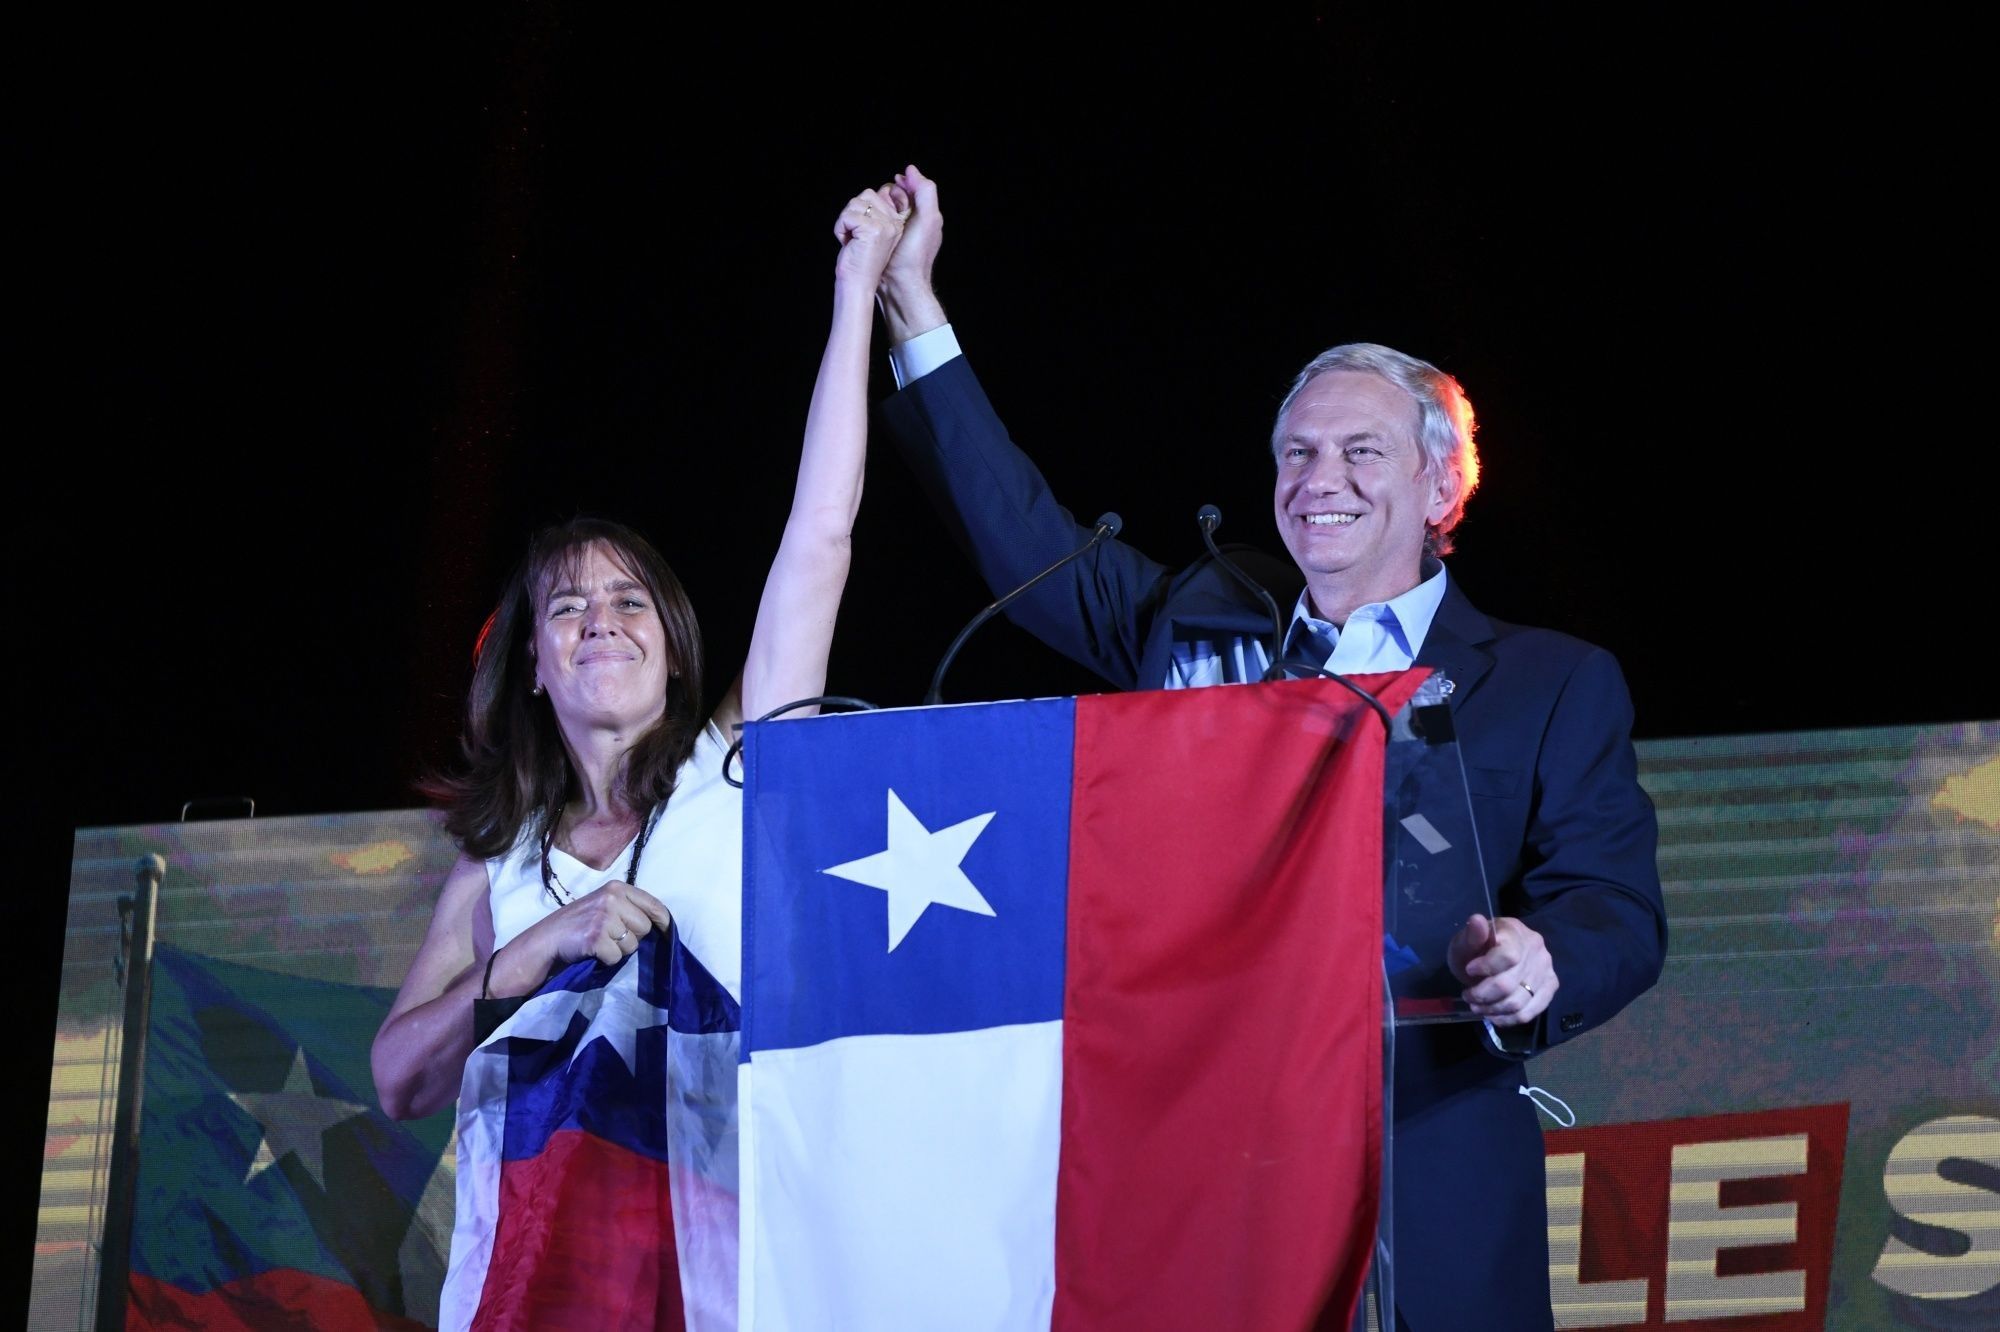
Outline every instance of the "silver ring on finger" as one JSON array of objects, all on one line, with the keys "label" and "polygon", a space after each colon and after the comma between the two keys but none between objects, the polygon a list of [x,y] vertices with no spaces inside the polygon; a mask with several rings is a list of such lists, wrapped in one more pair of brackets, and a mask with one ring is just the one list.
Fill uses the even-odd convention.
[{"label": "silver ring on finger", "polygon": [[1522,984],[1522,988],[1532,1000],[1535,996],[1535,992],[1532,987],[1524,981]]},{"label": "silver ring on finger", "polygon": [[629,936],[629,931],[622,929],[617,935],[613,936],[611,941],[615,944],[622,944]]}]

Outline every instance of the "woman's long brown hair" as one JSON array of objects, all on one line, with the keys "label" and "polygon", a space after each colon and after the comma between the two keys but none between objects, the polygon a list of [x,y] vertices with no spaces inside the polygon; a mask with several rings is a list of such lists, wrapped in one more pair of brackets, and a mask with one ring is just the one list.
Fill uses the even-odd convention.
[{"label": "woman's long brown hair", "polygon": [[634,531],[608,519],[580,518],[538,532],[508,582],[479,636],[462,740],[463,762],[457,770],[427,778],[419,788],[442,808],[444,827],[468,855],[484,859],[503,855],[515,845],[524,826],[550,828],[577,791],[577,781],[549,702],[534,696],[533,632],[548,589],[577,575],[589,547],[597,543],[648,589],[663,625],[671,666],[662,718],[631,747],[617,780],[620,796],[632,809],[647,811],[670,797],[679,768],[691,752],[703,723],[702,648],[698,625],[684,589],[657,551]]}]

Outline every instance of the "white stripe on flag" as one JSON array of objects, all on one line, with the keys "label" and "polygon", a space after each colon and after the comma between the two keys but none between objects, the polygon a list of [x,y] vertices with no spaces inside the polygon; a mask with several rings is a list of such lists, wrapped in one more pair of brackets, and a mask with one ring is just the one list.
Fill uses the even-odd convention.
[{"label": "white stripe on flag", "polygon": [[[843,1327],[879,1329],[1047,1329],[1054,1295],[1054,1229],[1060,1117],[1062,1024],[1056,1021],[933,1035],[881,1035],[841,1038],[803,1049],[756,1052],[740,1083],[743,1178],[742,1328],[747,1332]],[[829,1292],[838,1292],[839,1308],[824,1305]]]}]

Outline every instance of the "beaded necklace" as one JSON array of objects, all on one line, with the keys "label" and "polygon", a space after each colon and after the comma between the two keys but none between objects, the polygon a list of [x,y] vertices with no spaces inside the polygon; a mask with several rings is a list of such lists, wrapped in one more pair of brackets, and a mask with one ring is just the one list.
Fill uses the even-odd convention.
[{"label": "beaded necklace", "polygon": [[[541,873],[544,889],[561,906],[569,905],[577,899],[561,882],[552,865],[551,856],[559,819],[551,821],[541,841]],[[642,820],[640,828],[635,838],[622,882],[636,886],[636,873],[651,830],[658,817],[661,806],[655,805]]]}]

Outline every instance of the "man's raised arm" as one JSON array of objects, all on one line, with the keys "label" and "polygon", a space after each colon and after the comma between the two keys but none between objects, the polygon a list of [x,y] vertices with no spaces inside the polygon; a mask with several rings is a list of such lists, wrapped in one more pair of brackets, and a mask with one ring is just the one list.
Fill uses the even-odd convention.
[{"label": "man's raised arm", "polygon": [[[943,239],[937,184],[912,165],[883,187],[910,208],[905,230],[877,289],[900,389],[881,409],[881,420],[957,542],[997,597],[1013,590],[1090,539],[1092,532],[1056,501],[1038,468],[1014,443],[967,365],[934,290],[932,269]],[[1139,680],[1139,666],[1148,627],[1167,583],[1168,570],[1117,540],[1105,541],[1010,605],[1006,616],[1048,645],[1124,689],[1157,684]]]}]

